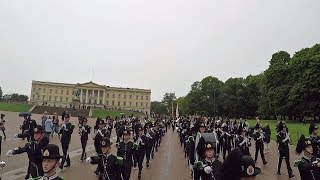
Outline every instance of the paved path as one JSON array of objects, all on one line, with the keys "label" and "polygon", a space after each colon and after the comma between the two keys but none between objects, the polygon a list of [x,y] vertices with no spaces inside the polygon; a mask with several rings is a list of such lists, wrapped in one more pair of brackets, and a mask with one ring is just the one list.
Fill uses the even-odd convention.
[{"label": "paved path", "polygon": [[[155,154],[155,158],[150,161],[150,167],[148,168],[144,167],[141,180],[190,180],[190,171],[188,167],[186,159],[184,157],[183,151],[179,143],[177,132],[172,132],[170,128],[163,138],[159,151]],[[19,126],[22,122],[22,119],[18,117],[18,113],[0,111],[0,113],[6,114],[7,140],[2,142],[2,155],[1,160],[4,160],[7,164],[3,171],[2,179],[9,180],[23,180],[26,173],[28,159],[26,154],[16,155],[9,158],[5,157],[5,154],[8,150],[18,146],[22,146],[26,143],[24,140],[12,138],[15,133],[20,132]],[[76,128],[72,136],[72,140],[70,148],[71,162],[71,168],[65,168],[61,172],[59,169],[59,174],[69,180],[96,180],[97,178],[93,172],[97,166],[86,164],[80,161],[81,146],[79,136]],[[276,175],[277,157],[277,151],[275,142],[271,142],[271,153],[265,155],[268,162],[267,166],[263,166],[261,158],[258,159],[257,165],[262,168],[262,173],[256,178],[259,180],[284,180],[288,179],[285,162],[283,161],[281,172],[281,176]],[[294,160],[298,157],[294,152],[294,147],[292,147],[290,153],[291,157],[290,157],[292,168],[296,177],[292,178],[294,180],[300,179],[297,169],[293,165]],[[88,145],[89,155],[94,153],[93,146],[93,140],[89,137]],[[50,143],[54,143],[60,145],[59,140],[56,135],[54,138],[50,139]],[[131,178],[129,179],[137,180],[137,171],[132,171]],[[33,115],[33,117],[39,124],[41,115]],[[95,119],[89,119],[89,123],[92,127],[95,122]],[[72,123],[77,124],[77,119],[75,118],[71,118]],[[253,145],[250,150],[252,155],[254,155]],[[113,132],[111,137],[115,140],[115,133]],[[113,145],[112,152],[115,153],[116,149]]]}]

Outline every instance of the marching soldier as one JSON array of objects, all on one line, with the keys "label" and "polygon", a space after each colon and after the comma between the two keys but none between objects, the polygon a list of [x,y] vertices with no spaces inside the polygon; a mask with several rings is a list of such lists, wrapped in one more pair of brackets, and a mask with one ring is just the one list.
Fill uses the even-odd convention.
[{"label": "marching soldier", "polygon": [[134,167],[136,168],[138,163],[138,170],[139,168],[138,176],[139,180],[141,178],[141,174],[143,166],[143,162],[145,154],[146,149],[145,145],[147,141],[147,137],[144,135],[142,127],[139,127],[137,135],[133,137],[134,141],[134,150],[135,148],[134,155]]},{"label": "marching soldier", "polygon": [[[43,175],[42,164],[42,151],[47,144],[49,143],[49,139],[48,137],[44,135],[44,130],[42,126],[41,125],[37,125],[33,130],[34,138],[33,136],[34,141],[33,141],[26,143],[24,147],[20,147],[12,149],[7,152],[7,157],[10,157],[14,155],[19,154],[26,152],[28,154],[29,162],[28,170],[27,175],[25,178],[26,179],[39,177]],[[17,137],[16,134],[15,137]],[[31,177],[28,176],[30,175]]]},{"label": "marching soldier", "polygon": [[267,163],[265,159],[264,152],[264,145],[263,141],[264,137],[264,133],[262,132],[262,128],[260,124],[257,124],[255,128],[257,130],[255,134],[254,135],[254,140],[256,141],[255,146],[256,147],[255,150],[256,150],[255,153],[255,162],[257,162],[258,154],[260,150],[260,154],[263,161],[263,165],[266,165]]},{"label": "marching soldier", "polygon": [[318,135],[318,128],[316,124],[312,123],[311,122],[309,129],[310,140],[312,144],[313,150],[313,156],[318,157],[316,158],[320,158],[320,137]]},{"label": "marching soldier", "polygon": [[133,152],[134,150],[133,143],[134,142],[130,141],[130,130],[127,129],[122,133],[123,137],[123,141],[119,143],[119,144],[117,152],[117,156],[122,157],[124,162],[122,167],[121,168],[121,173],[123,180],[129,180],[131,173],[131,169],[133,165]]},{"label": "marching soldier", "polygon": [[199,180],[201,176],[201,180],[220,180],[221,178],[220,170],[222,165],[222,162],[215,158],[216,157],[215,148],[216,150],[215,143],[207,142],[205,142],[205,150],[204,155],[205,153],[205,158],[201,161],[195,163],[195,166],[194,164],[196,174],[199,174],[200,176],[195,177],[194,180]]},{"label": "marching soldier", "polygon": [[228,151],[228,155],[230,153],[231,149],[231,145],[232,135],[231,135],[227,124],[223,127],[222,140],[223,156],[223,158],[224,160]]},{"label": "marching soldier", "polygon": [[305,138],[304,134],[303,136],[302,134],[297,144],[296,151],[299,155],[300,154],[303,152],[303,157],[295,161],[295,167],[298,167],[300,174],[301,180],[316,180],[320,179],[320,163],[319,159],[312,155],[313,153],[313,149],[312,145],[311,140],[310,138]]},{"label": "marching soldier", "polygon": [[59,165],[59,159],[63,157],[60,155],[59,148],[57,145],[53,144],[49,144],[43,149],[42,160],[42,165],[44,174],[42,178],[40,179],[45,180],[63,180],[63,178],[59,177],[56,172],[56,170]]},{"label": "marching soldier", "polygon": [[146,165],[148,169],[149,165],[151,155],[152,149],[154,145],[153,137],[151,135],[151,130],[149,126],[145,126],[145,133],[144,133],[146,137]]},{"label": "marching soldier", "polygon": [[87,124],[87,120],[88,122],[87,118],[83,118],[81,125],[80,123],[79,132],[80,138],[82,149],[82,154],[80,159],[81,161],[85,160],[87,156],[86,152],[86,148],[88,139],[88,135],[89,135],[91,131],[91,127],[88,125]]},{"label": "marching soldier", "polygon": [[94,156],[88,157],[86,160],[87,163],[96,164],[98,164],[98,180],[121,180],[121,176],[120,169],[121,165],[123,165],[123,159],[118,157],[110,153],[112,143],[108,137],[103,137],[100,142],[101,152],[103,153]]},{"label": "marching soldier", "polygon": [[[70,115],[68,114],[66,114],[64,118],[64,123],[61,128],[59,133],[61,134],[61,140],[60,140],[62,148],[63,153],[63,157],[61,163],[59,167],[61,169],[63,169],[63,167],[69,167],[71,164],[69,154],[69,147],[71,139],[71,136],[73,132],[75,126],[69,122],[70,118]],[[64,166],[64,163],[67,162],[66,166]]]},{"label": "marching soldier", "polygon": [[238,133],[239,135],[236,140],[236,147],[239,148],[239,149],[243,155],[246,155],[251,156],[249,149],[249,148],[251,145],[250,137],[247,137],[246,135],[247,131],[246,128],[240,127],[239,126]]},{"label": "marching soldier", "polygon": [[287,165],[287,167],[289,178],[295,177],[294,176],[290,165],[289,152],[289,148],[288,144],[290,143],[290,135],[287,131],[287,129],[286,125],[281,122],[280,123],[278,127],[278,128],[280,131],[277,135],[277,139],[279,155],[277,173],[279,175],[281,175],[280,171],[283,158],[285,158],[285,161]]}]

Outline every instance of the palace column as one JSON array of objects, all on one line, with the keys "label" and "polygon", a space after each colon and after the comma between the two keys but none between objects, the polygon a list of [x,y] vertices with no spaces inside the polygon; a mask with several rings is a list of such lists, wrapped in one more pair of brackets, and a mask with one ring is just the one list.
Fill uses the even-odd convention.
[{"label": "palace column", "polygon": [[83,89],[81,89],[80,96],[80,102],[83,102]]},{"label": "palace column", "polygon": [[100,104],[100,90],[98,90],[97,105],[98,104]]},{"label": "palace column", "polygon": [[92,90],[92,99],[91,103],[94,104],[95,98],[94,99],[95,90]]},{"label": "palace column", "polygon": [[87,88],[86,91],[86,96],[85,103],[88,104],[88,92],[89,92]]},{"label": "palace column", "polygon": [[103,105],[105,105],[105,89],[103,92]]}]

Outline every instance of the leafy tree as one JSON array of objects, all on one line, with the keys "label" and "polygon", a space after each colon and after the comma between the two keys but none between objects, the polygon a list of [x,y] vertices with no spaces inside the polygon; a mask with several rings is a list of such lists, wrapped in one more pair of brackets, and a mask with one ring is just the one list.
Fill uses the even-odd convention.
[{"label": "leafy tree", "polygon": [[3,97],[3,93],[1,87],[0,88],[0,101],[2,101]]}]

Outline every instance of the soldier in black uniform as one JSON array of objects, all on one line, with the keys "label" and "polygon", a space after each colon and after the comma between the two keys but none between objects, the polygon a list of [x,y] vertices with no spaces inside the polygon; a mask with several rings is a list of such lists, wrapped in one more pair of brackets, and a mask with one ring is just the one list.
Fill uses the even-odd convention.
[{"label": "soldier in black uniform", "polygon": [[313,156],[318,157],[316,158],[320,158],[320,137],[318,135],[318,128],[316,124],[312,123],[311,122],[309,129],[310,140],[312,144],[313,150]]},{"label": "soldier in black uniform", "polygon": [[238,148],[236,148],[232,150],[228,156],[224,161],[221,168],[222,179],[225,180],[251,180],[255,179],[258,174],[260,174],[261,170],[260,168],[256,167],[254,161],[251,156],[247,156],[247,155],[243,156],[241,152]]},{"label": "soldier in black uniform", "polygon": [[63,157],[60,155],[59,148],[57,145],[53,144],[49,144],[43,149],[42,158],[42,165],[44,174],[42,178],[44,180],[63,180],[63,178],[59,177],[56,172],[56,170],[59,165],[59,159]]},{"label": "soldier in black uniform", "polygon": [[241,151],[243,155],[246,155],[251,156],[249,149],[249,148],[251,145],[250,137],[248,137],[246,136],[247,130],[246,128],[240,127],[238,128],[238,132],[239,136],[236,139],[236,147]]},{"label": "soldier in black uniform", "polygon": [[289,152],[289,147],[288,145],[291,140],[290,139],[290,135],[291,134],[287,133],[287,129],[286,125],[281,122],[280,123],[277,128],[281,131],[277,134],[277,139],[279,155],[277,173],[279,175],[281,175],[280,171],[283,158],[285,158],[285,162],[286,161],[289,178],[295,177],[294,176],[290,165]]},{"label": "soldier in black uniform", "polygon": [[194,164],[194,171],[198,173],[195,173],[201,175],[196,177],[195,176],[194,180],[199,180],[201,176],[201,180],[219,180],[221,179],[221,175],[220,173],[222,162],[215,158],[216,157],[215,148],[216,150],[215,143],[207,142],[205,142],[205,157],[203,160],[199,161]]},{"label": "soldier in black uniform", "polygon": [[88,139],[88,135],[89,135],[91,131],[91,127],[88,125],[87,124],[87,120],[88,122],[87,118],[83,118],[82,123],[79,127],[79,132],[80,138],[82,149],[82,154],[80,159],[81,161],[85,160],[87,156],[86,152],[86,148]]},{"label": "soldier in black uniform", "polygon": [[151,130],[149,126],[147,124],[145,127],[145,131],[144,133],[146,137],[146,165],[148,169],[149,165],[152,149],[154,145],[153,137],[151,135]]},{"label": "soldier in black uniform", "polygon": [[265,161],[264,150],[264,145],[263,141],[264,137],[264,133],[262,132],[262,128],[260,124],[257,124],[255,128],[257,130],[254,134],[254,140],[256,141],[255,146],[256,147],[255,150],[256,150],[255,153],[255,162],[257,162],[258,156],[259,150],[260,152],[260,154],[263,161],[263,165],[266,165],[267,163],[266,159]]},{"label": "soldier in black uniform", "polygon": [[[69,154],[69,147],[71,139],[71,136],[73,132],[75,126],[69,122],[70,118],[70,115],[66,113],[64,123],[61,128],[59,134],[61,134],[61,140],[60,140],[62,148],[63,153],[63,157],[60,165],[60,169],[63,169],[63,167],[69,167],[71,164]],[[67,162],[66,166],[64,166],[64,163]]]},{"label": "soldier in black uniform", "polygon": [[230,153],[231,149],[231,145],[232,135],[230,133],[230,128],[229,130],[228,125],[226,125],[223,127],[222,140],[223,156],[223,158],[224,160],[228,151],[228,155]]},{"label": "soldier in black uniform", "polygon": [[298,167],[300,174],[301,180],[319,180],[320,178],[320,163],[319,159],[312,155],[313,153],[313,149],[312,145],[311,140],[310,138],[305,138],[304,134],[303,136],[302,134],[297,144],[296,151],[299,155],[300,154],[303,152],[303,157],[295,161],[295,167]]},{"label": "soldier in black uniform", "polygon": [[[33,130],[34,138],[33,136],[34,141],[33,141],[26,143],[24,147],[20,147],[12,149],[7,152],[7,157],[11,157],[13,155],[20,154],[26,152],[27,152],[29,160],[29,163],[27,175],[25,178],[26,179],[32,178],[36,178],[43,175],[42,164],[42,151],[44,148],[49,142],[48,136],[44,136],[44,130],[42,126],[41,125],[37,125]],[[28,176],[31,175],[31,177]]]},{"label": "soldier in black uniform", "polygon": [[146,149],[145,145],[147,141],[147,137],[144,135],[143,128],[141,127],[139,127],[137,135],[133,137],[134,141],[134,167],[137,167],[137,163],[139,169],[138,176],[139,180],[141,178],[141,174],[143,166],[143,162],[145,154]]},{"label": "soldier in black uniform", "polygon": [[134,142],[130,141],[130,131],[131,130],[127,129],[122,133],[123,137],[123,141],[120,142],[118,148],[117,152],[117,156],[122,157],[124,162],[122,167],[121,168],[121,173],[123,180],[129,180],[131,173],[131,169],[133,166],[133,152],[134,150],[133,143]]},{"label": "soldier in black uniform", "polygon": [[123,159],[114,155],[110,153],[112,143],[111,143],[109,138],[105,137],[104,136],[101,140],[100,144],[101,150],[102,153],[94,156],[88,157],[86,160],[87,163],[96,164],[98,164],[99,168],[98,169],[98,180],[121,180],[121,174],[120,169],[123,164]]}]

